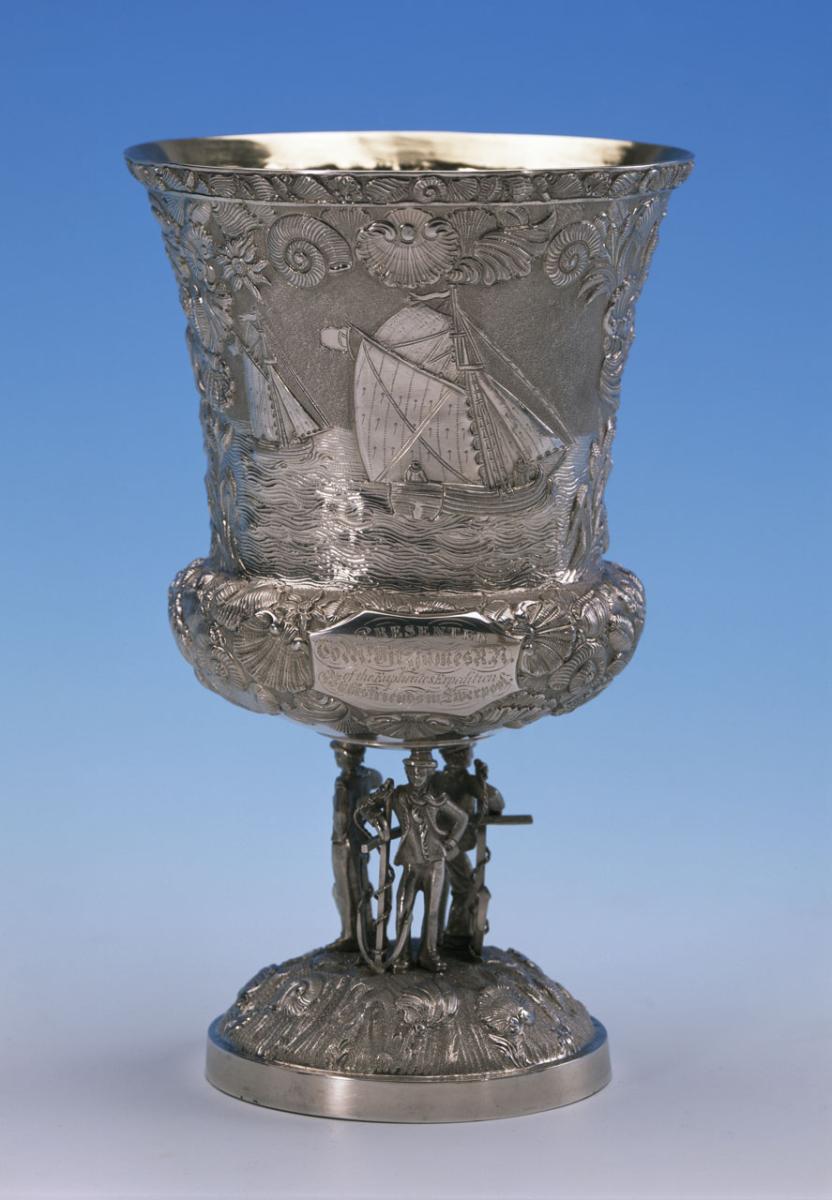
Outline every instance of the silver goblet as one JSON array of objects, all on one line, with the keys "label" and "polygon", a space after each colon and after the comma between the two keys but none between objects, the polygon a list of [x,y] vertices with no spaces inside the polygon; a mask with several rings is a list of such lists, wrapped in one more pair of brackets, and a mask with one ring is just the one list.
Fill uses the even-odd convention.
[{"label": "silver goblet", "polygon": [[[610,1078],[606,1033],[581,1004],[523,955],[486,946],[488,829],[532,820],[511,814],[471,748],[482,735],[572,710],[598,693],[630,661],[645,618],[642,586],[633,573],[604,559],[608,536],[604,499],[622,372],[634,334],[634,313],[670,193],[692,169],[687,151],[599,139],[441,133],[315,133],[147,143],[126,152],[131,171],[148,191],[179,286],[201,409],[212,532],[210,554],[186,567],[171,584],[170,612],[177,643],[204,685],[251,711],[286,715],[332,736],[337,766],[331,841],[340,932],[333,944],[258,972],[208,1034],[208,1079],[246,1100],[306,1113],[394,1121],[462,1120],[526,1113],[581,1099]],[[407,749],[406,781],[398,784],[363,765],[364,749],[383,746]],[[424,911],[420,938],[412,930],[417,899]]]}]

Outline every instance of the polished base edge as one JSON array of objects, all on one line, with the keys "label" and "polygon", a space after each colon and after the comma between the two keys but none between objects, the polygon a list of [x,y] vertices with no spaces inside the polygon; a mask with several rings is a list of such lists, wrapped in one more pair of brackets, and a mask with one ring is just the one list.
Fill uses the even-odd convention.
[{"label": "polished base edge", "polygon": [[596,1037],[578,1056],[527,1070],[513,1070],[489,1076],[451,1077],[354,1076],[259,1061],[235,1052],[218,1032],[222,1018],[217,1018],[208,1029],[206,1077],[215,1088],[241,1100],[263,1106],[311,1116],[393,1123],[437,1123],[486,1120],[522,1116],[571,1104],[599,1092],[612,1078],[606,1030],[595,1020]]}]

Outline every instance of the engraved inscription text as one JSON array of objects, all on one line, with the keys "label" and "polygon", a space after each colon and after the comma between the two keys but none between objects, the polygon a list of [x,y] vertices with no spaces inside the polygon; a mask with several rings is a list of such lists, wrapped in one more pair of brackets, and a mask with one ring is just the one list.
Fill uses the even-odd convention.
[{"label": "engraved inscription text", "polygon": [[516,671],[520,642],[507,636],[493,623],[476,612],[425,617],[366,612],[311,636],[315,689],[368,710],[381,712],[406,710],[468,715],[517,690]]}]

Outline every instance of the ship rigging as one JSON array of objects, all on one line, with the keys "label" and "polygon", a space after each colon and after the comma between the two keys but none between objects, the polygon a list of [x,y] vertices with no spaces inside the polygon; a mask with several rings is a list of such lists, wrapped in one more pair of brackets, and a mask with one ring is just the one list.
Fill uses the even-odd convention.
[{"label": "ship rigging", "polygon": [[[454,502],[490,493],[504,497],[536,487],[544,464],[562,451],[569,435],[553,415],[559,434],[516,395],[518,391],[530,392],[548,413],[552,407],[509,357],[462,310],[455,290],[411,298],[411,303],[384,322],[373,336],[353,326],[321,331],[323,345],[351,352],[355,359],[353,406],[356,438],[369,481],[392,486],[399,502],[420,497],[430,507],[430,495],[444,497],[443,507],[455,507]],[[510,388],[485,368],[489,350],[510,373]],[[426,302],[442,301],[442,309]]]}]

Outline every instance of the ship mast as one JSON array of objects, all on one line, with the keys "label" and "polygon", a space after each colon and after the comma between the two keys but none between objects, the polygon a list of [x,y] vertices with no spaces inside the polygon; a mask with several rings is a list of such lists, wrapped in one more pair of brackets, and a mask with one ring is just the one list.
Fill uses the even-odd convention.
[{"label": "ship mast", "polygon": [[483,363],[472,361],[469,343],[460,315],[456,288],[452,287],[450,291],[452,304],[453,322],[450,335],[453,344],[456,366],[462,377],[465,389],[468,409],[472,420],[475,441],[480,453],[480,467],[484,482],[491,489],[510,490],[511,482],[491,409],[480,383],[480,376],[484,368]]},{"label": "ship mast", "polygon": [[[526,485],[541,471],[540,462],[564,446],[551,427],[487,370],[490,354],[459,302],[457,289],[411,297],[412,304],[389,317],[372,336],[355,327],[322,330],[322,345],[347,351],[352,329],[361,339],[355,351],[353,406],[356,436],[369,481],[410,482],[408,462],[428,459],[425,483],[482,487],[491,492],[510,492]],[[511,365],[507,355],[487,342],[505,365]],[[430,300],[444,300],[440,309],[430,306]],[[515,368],[514,373],[530,389],[530,383]]]}]

